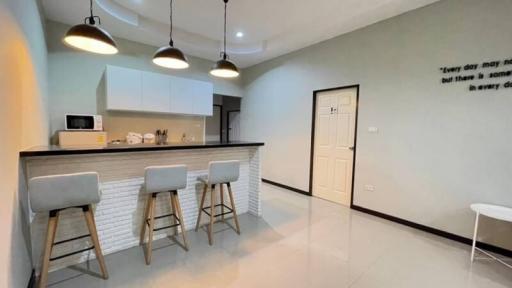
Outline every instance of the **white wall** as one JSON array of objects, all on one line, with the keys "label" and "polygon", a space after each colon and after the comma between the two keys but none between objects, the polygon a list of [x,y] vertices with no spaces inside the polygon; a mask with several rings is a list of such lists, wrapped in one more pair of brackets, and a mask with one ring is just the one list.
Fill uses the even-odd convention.
[{"label": "white wall", "polygon": [[[361,84],[354,204],[467,237],[471,236],[474,217],[467,206],[473,202],[487,202],[512,206],[510,182],[512,151],[510,144],[512,137],[512,89],[487,92],[469,92],[466,84],[441,85],[439,67],[446,65],[457,65],[491,60],[512,58],[512,16],[512,1],[446,0],[373,25],[258,65],[243,71],[245,94],[242,100],[242,131],[245,139],[266,142],[262,155],[262,177],[307,191],[309,183],[309,164],[313,90],[356,84]],[[489,222],[481,240],[512,250],[512,226]],[[381,130],[378,134],[366,133],[369,126],[376,126]],[[364,191],[364,184],[373,184],[377,189],[372,192]]]},{"label": "white wall", "polygon": [[[97,89],[107,64],[161,73],[171,74],[182,77],[212,82],[214,86],[214,93],[226,95],[242,96],[241,80],[227,80],[210,77],[208,72],[214,63],[211,61],[189,56],[190,68],[185,70],[179,71],[162,68],[157,66],[152,63],[153,54],[158,48],[122,39],[116,39],[120,52],[116,55],[98,55],[69,48],[62,43],[62,38],[70,26],[56,22],[46,21],[46,29],[49,57],[49,79],[50,111],[50,130],[52,134],[56,131],[64,128],[64,114],[69,113],[97,113],[97,103],[96,99]],[[158,117],[152,114],[152,118],[158,118],[162,121],[175,122],[179,125],[186,126],[183,122],[188,118],[181,116],[166,116]],[[144,116],[145,114],[124,113],[121,116]],[[198,123],[188,116],[192,126]],[[175,138],[180,139],[181,133],[177,136]],[[138,117],[141,121],[143,117]]]},{"label": "white wall", "polygon": [[0,129],[3,134],[0,148],[0,225],[2,232],[0,239],[0,287],[26,287],[29,279],[32,268],[28,250],[30,246],[28,238],[23,236],[27,231],[26,208],[18,203],[27,203],[18,198],[18,191],[19,151],[31,146],[47,144],[48,138],[47,94],[47,54],[42,24],[37,4],[32,0],[1,0],[0,5]]}]

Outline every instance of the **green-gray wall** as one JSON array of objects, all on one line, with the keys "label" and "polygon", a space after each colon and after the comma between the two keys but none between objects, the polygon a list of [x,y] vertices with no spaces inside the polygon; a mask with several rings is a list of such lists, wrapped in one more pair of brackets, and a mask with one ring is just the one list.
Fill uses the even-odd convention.
[{"label": "green-gray wall", "polygon": [[[357,138],[357,162],[355,171],[354,204],[467,237],[471,237],[474,215],[469,209],[470,202],[485,202],[512,206],[510,179],[512,172],[512,151],[510,144],[512,137],[512,89],[487,92],[469,92],[466,84],[441,85],[439,67],[444,66],[512,58],[512,16],[512,0],[445,0],[428,6],[243,70],[244,94],[242,101],[242,131],[245,140],[265,141],[262,156],[262,174],[265,178],[304,190],[309,188],[310,145],[313,90],[356,84],[360,84],[359,123]],[[512,250],[512,226],[488,221],[484,226],[481,240]],[[371,134],[366,131],[371,126],[379,127],[379,133]],[[363,190],[365,184],[372,184],[377,188],[371,192]]]},{"label": "green-gray wall", "polygon": [[214,93],[242,97],[241,79],[231,80],[217,79],[209,76],[209,69],[215,64],[211,61],[189,56],[190,68],[182,71],[178,71],[161,68],[153,64],[151,60],[154,53],[158,48],[122,39],[116,39],[120,52],[119,54],[106,56],[83,52],[65,46],[62,42],[62,38],[70,26],[52,21],[46,21],[46,30],[49,59],[49,84],[50,106],[50,130],[53,135],[56,131],[64,128],[64,114],[69,113],[97,113],[97,88],[107,64],[161,73],[171,74],[176,76],[212,82],[214,86]]}]

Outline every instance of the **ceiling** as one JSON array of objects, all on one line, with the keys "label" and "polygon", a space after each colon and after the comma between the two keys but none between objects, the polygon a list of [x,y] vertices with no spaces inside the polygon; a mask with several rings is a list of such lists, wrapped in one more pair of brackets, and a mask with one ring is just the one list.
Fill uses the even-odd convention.
[{"label": "ceiling", "polygon": [[[243,68],[308,46],[432,3],[439,0],[261,0],[231,0],[228,4],[228,53],[233,61]],[[169,0],[94,0],[95,13],[101,17],[103,27],[115,36],[158,47],[168,44],[169,38]],[[223,2],[219,0],[174,0],[174,37],[175,46],[181,49],[187,54],[214,61],[218,59],[221,48],[223,32]],[[89,12],[89,0],[41,0],[44,13],[47,19],[73,25],[82,22]],[[244,36],[240,38],[236,37],[236,32],[243,32]]]}]

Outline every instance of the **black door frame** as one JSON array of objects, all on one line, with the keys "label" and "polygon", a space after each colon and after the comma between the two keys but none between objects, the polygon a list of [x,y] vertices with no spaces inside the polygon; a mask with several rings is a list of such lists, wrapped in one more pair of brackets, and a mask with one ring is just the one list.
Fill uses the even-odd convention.
[{"label": "black door frame", "polygon": [[237,110],[228,110],[227,113],[227,121],[226,138],[228,143],[230,141],[229,136],[229,130],[231,129],[229,124],[230,118],[230,113],[235,112],[242,112],[239,109]]},{"label": "black door frame", "polygon": [[356,88],[356,107],[354,139],[353,161],[352,174],[352,180],[351,196],[350,207],[353,208],[354,190],[355,170],[357,147],[358,118],[359,102],[359,97],[360,85],[356,83],[355,85],[343,86],[313,91],[312,119],[311,140],[310,165],[309,190],[309,195],[313,196],[312,190],[313,188],[313,173],[314,153],[315,135],[317,94],[323,92]]}]

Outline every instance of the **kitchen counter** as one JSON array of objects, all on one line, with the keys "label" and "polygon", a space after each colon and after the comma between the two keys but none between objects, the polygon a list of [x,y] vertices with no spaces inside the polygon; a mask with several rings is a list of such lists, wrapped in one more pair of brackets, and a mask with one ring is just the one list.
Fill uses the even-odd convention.
[{"label": "kitchen counter", "polygon": [[[238,181],[231,183],[238,214],[248,213],[257,217],[261,215],[261,206],[260,189],[261,184],[260,149],[263,143],[257,142],[207,142],[205,143],[170,143],[166,145],[143,144],[141,145],[111,144],[106,147],[88,148],[84,147],[66,148],[56,146],[38,147],[20,152],[22,175],[20,193],[26,215],[23,219],[28,219],[30,230],[32,258],[38,272],[42,248],[47,227],[48,215],[44,213],[31,214],[26,181],[33,177],[94,171],[99,174],[101,197],[101,201],[93,207],[103,253],[106,255],[139,245],[139,236],[143,221],[143,210],[147,195],[143,193],[145,168],[151,166],[184,164],[188,169],[187,188],[178,191],[178,196],[181,202],[185,227],[187,230],[195,228],[203,186],[198,180],[198,176],[207,174],[209,161],[240,160],[240,176]],[[88,233],[80,209],[67,209],[60,214],[59,225],[67,229],[57,229],[57,241]],[[50,271],[83,262],[93,257],[94,253],[86,252],[51,262]],[[87,241],[77,241],[72,245],[59,245],[54,247],[54,255],[61,255],[87,247]],[[169,198],[168,193],[161,193],[158,198],[156,215],[169,214],[168,207]],[[162,230],[155,233],[155,239],[163,238],[172,231]],[[161,219],[161,225],[165,225],[165,219]],[[205,232],[200,237],[208,238]]]},{"label": "kitchen counter", "polygon": [[174,143],[169,143],[161,145],[153,144],[138,144],[134,145],[124,144],[109,144],[104,147],[84,147],[80,146],[72,147],[63,147],[55,145],[49,146],[40,146],[31,148],[20,152],[20,157],[46,156],[59,155],[69,155],[92,154],[114,153],[133,152],[158,151],[173,150],[198,149],[219,148],[240,147],[263,146],[265,143],[257,142],[251,142],[237,141],[225,142],[214,141],[210,142],[188,142],[184,143],[180,142]]}]

